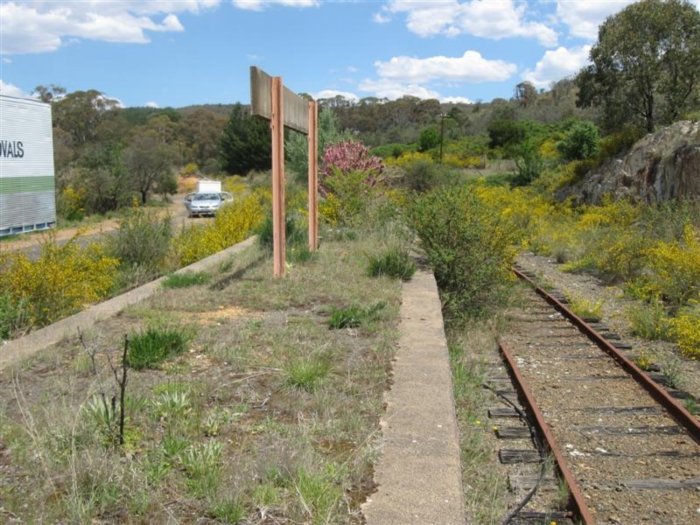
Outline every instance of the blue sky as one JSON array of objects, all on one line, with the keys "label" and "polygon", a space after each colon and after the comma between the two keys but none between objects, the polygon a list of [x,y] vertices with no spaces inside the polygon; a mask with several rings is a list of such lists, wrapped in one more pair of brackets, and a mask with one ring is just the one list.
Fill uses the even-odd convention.
[{"label": "blue sky", "polygon": [[272,75],[279,75],[290,89],[320,97],[343,94],[349,98],[373,96],[394,99],[406,94],[445,101],[488,101],[496,97],[511,98],[515,84],[527,79],[543,89],[553,81],[573,74],[586,64],[591,43],[595,42],[598,24],[631,2],[627,0],[393,0],[353,1],[287,0],[156,0],[0,1],[0,92],[17,96],[28,96],[37,85],[57,84],[71,91],[96,89],[128,106],[182,107],[190,104],[249,102],[249,66],[256,65]]}]

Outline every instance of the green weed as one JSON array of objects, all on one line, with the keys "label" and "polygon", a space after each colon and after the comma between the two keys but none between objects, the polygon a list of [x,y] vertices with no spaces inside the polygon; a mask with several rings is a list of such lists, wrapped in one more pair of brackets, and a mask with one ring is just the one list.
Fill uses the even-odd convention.
[{"label": "green weed", "polygon": [[152,327],[143,332],[139,332],[132,335],[129,339],[129,345],[127,357],[128,366],[135,369],[151,368],[170,357],[184,352],[187,346],[188,336],[184,331],[173,328],[156,328]]},{"label": "green weed", "polygon": [[318,356],[312,356],[293,361],[285,367],[286,379],[287,384],[310,392],[314,391],[323,381],[329,373],[330,365],[326,357]]},{"label": "green weed", "polygon": [[379,256],[369,255],[368,270],[368,274],[373,277],[386,276],[399,279],[403,281],[409,281],[412,277],[416,270],[416,265],[405,250],[393,249]]},{"label": "green weed", "polygon": [[365,308],[355,305],[342,308],[332,308],[329,320],[329,328],[333,329],[352,328],[356,328],[379,318],[379,312],[385,308],[385,303],[379,302],[372,306]]},{"label": "green weed", "polygon": [[168,275],[163,281],[161,285],[165,288],[182,288],[199,285],[208,284],[212,277],[208,274],[203,272],[188,272],[190,271]]},{"label": "green weed", "polygon": [[641,303],[627,309],[626,315],[631,325],[633,334],[648,340],[668,340],[670,336],[670,332],[669,319],[664,306],[660,301],[653,301],[649,303]]}]

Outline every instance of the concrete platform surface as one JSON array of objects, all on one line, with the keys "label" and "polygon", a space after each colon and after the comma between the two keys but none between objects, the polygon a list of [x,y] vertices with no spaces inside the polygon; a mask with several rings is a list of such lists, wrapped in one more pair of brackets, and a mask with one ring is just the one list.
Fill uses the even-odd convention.
[{"label": "concrete platform surface", "polygon": [[368,525],[448,525],[465,523],[459,442],[448,353],[437,287],[432,274],[417,272],[411,281],[404,285],[402,298],[399,348],[394,365],[393,386],[386,396],[387,410],[381,424],[383,428],[382,455],[375,470],[375,480],[379,490],[362,506]]}]

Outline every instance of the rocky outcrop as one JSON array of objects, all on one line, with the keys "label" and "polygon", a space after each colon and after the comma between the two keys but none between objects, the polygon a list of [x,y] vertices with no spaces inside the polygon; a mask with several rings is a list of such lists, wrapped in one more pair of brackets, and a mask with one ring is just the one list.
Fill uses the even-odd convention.
[{"label": "rocky outcrop", "polygon": [[700,122],[680,121],[657,132],[649,134],[640,140],[622,157],[612,159],[592,170],[579,183],[560,189],[556,195],[558,201],[570,197],[577,203],[599,204],[605,196],[610,196],[614,199],[628,198],[638,201],[653,203],[692,197],[700,198]]}]

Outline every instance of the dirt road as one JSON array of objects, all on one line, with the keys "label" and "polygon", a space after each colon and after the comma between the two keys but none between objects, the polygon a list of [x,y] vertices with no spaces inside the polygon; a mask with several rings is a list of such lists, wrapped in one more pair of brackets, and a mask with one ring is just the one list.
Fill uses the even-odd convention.
[{"label": "dirt road", "polygon": [[[0,252],[9,251],[25,251],[34,257],[39,253],[41,244],[47,239],[48,234],[53,234],[56,242],[60,244],[64,244],[79,234],[81,239],[85,242],[89,242],[118,229],[120,221],[112,219],[106,219],[100,222],[81,227],[48,230],[44,232],[24,235],[14,240],[0,242]],[[184,194],[171,195],[171,201],[167,207],[155,208],[163,213],[169,213],[172,219],[173,232],[178,232],[183,226],[208,219],[189,219],[183,203]]]}]

